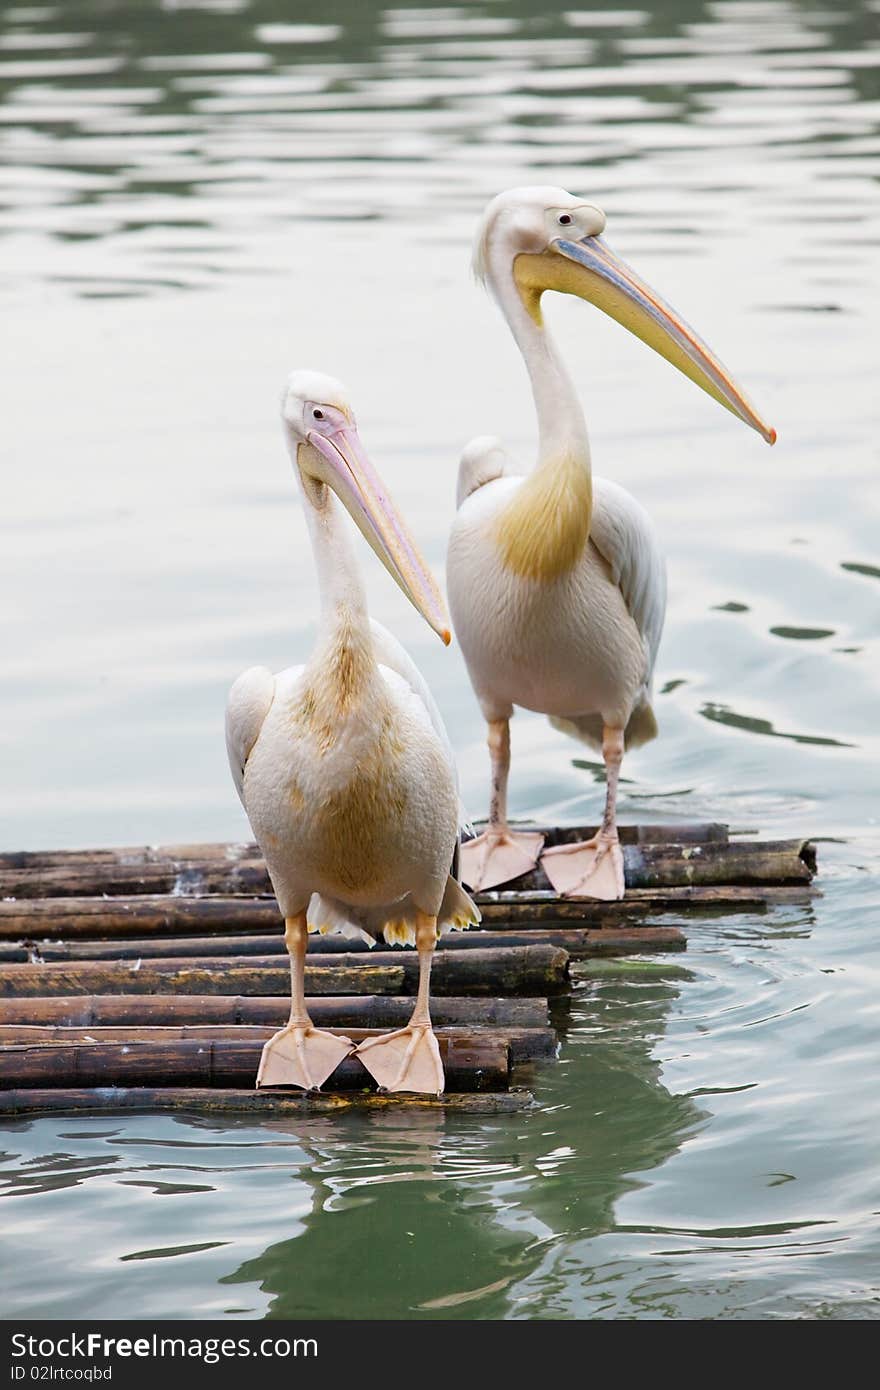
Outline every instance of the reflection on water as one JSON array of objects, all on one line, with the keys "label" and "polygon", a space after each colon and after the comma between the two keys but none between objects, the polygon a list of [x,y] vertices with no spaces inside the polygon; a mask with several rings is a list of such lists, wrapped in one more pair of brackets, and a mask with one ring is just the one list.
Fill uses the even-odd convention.
[{"label": "reflection on water", "polygon": [[770,721],[739,714],[723,706],[708,704],[701,711],[704,718],[756,734],[791,740],[797,743],[810,745],[843,747],[850,746],[838,740],[821,736],[786,732],[775,729]]},{"label": "reflection on water", "polygon": [[842,562],[840,567],[844,570],[872,578],[880,578],[880,568],[863,563],[849,562]]},{"label": "reflection on water", "polygon": [[[633,1184],[628,1174],[653,1168],[669,1158],[698,1124],[702,1114],[688,1097],[673,1097],[658,1081],[659,1066],[649,1057],[645,1041],[662,1027],[676,991],[662,986],[643,992],[638,1034],[634,1035],[626,1015],[631,999],[607,997],[600,1021],[594,1001],[575,1010],[566,1069],[577,1067],[578,1100],[545,1073],[541,1112],[500,1124],[488,1121],[467,1130],[447,1119],[430,1126],[415,1118],[360,1126],[342,1144],[335,1124],[323,1134],[296,1129],[313,1154],[312,1172],[320,1175],[324,1197],[295,1238],[279,1241],[241,1267],[224,1282],[254,1284],[271,1297],[270,1315],[290,1318],[304,1315],[344,1317],[355,1296],[366,1317],[383,1317],[395,1306],[421,1315],[493,1317],[516,1316],[525,1304],[531,1316],[549,1309],[549,1284],[528,1293],[528,1279],[547,1265],[549,1250],[614,1229],[616,1202]],[[326,1212],[346,1212],[345,1222],[327,1223]],[[384,1201],[375,1201],[375,1186],[389,1186]],[[393,1203],[394,1223],[386,1216]]]},{"label": "reflection on water", "polygon": [[[560,1064],[536,1072],[537,1109],[515,1117],[350,1117],[258,1126],[174,1119],[46,1120],[2,1127],[8,1312],[263,1316],[315,1310],[338,1316],[870,1316],[877,1311],[876,1046],[877,528],[875,364],[878,122],[876,4],[779,0],[691,0],[553,11],[536,0],[404,6],[238,0],[7,5],[0,14],[0,240],[3,249],[4,511],[0,524],[2,646],[0,842],[9,847],[241,837],[244,827],[222,756],[222,706],[231,677],[256,660],[280,668],[308,651],[315,598],[311,562],[275,417],[278,386],[293,362],[316,364],[347,381],[369,447],[434,564],[442,564],[460,446],[475,433],[495,431],[527,462],[535,428],[516,353],[466,271],[473,219],[490,194],[514,182],[561,182],[606,207],[609,240],[707,336],[780,431],[773,453],[610,323],[573,302],[547,307],[586,404],[597,468],[632,489],[655,516],[670,562],[670,608],[657,681],[661,739],[628,759],[621,812],[837,837],[823,849],[825,895],[812,912],[696,923],[685,977],[596,977],[575,999]],[[457,652],[445,652],[366,555],[370,609],[405,639],[430,679],[455,739],[469,809],[485,807],[484,731]],[[590,821],[601,803],[600,771],[537,716],[516,716],[511,794],[516,812]]]},{"label": "reflection on water", "polygon": [[[580,992],[565,1027],[570,1042],[563,1066],[543,1072],[541,1109],[505,1119],[398,1113],[271,1121],[257,1129],[245,1122],[221,1128],[210,1120],[40,1121],[11,1129],[0,1175],[6,1206],[3,1223],[13,1247],[39,1233],[59,1195],[73,1185],[102,1208],[110,1245],[83,1262],[78,1290],[52,1289],[53,1312],[98,1303],[112,1314],[134,1295],[143,1313],[166,1309],[167,1261],[212,1301],[221,1292],[228,1308],[273,1316],[384,1317],[400,1312],[443,1317],[454,1307],[463,1316],[491,1317],[550,1310],[549,1293],[528,1291],[528,1281],[569,1245],[616,1229],[615,1204],[651,1170],[663,1164],[707,1118],[696,1102],[663,1087],[651,1050],[679,993],[660,968],[647,981],[619,979]],[[118,1263],[143,1266],[143,1274],[126,1271],[124,1292],[118,1285]],[[49,1200],[34,1214],[32,1197],[39,1191]],[[74,1228],[86,1208],[69,1208]],[[189,1240],[211,1230],[217,1239]],[[157,1230],[174,1236],[160,1245]],[[183,1311],[207,1311],[202,1302]]]},{"label": "reflection on water", "polygon": [[[135,1302],[143,1316],[533,1318],[627,1316],[797,1316],[869,1314],[876,1295],[875,1233],[867,1213],[877,1196],[870,1141],[863,1156],[871,1177],[853,1182],[865,1139],[865,1099],[859,1066],[871,1047],[833,1013],[836,978],[850,963],[828,967],[811,909],[788,910],[773,927],[747,916],[701,927],[687,964],[654,961],[588,968],[565,1016],[562,1062],[537,1071],[538,1105],[511,1117],[393,1113],[232,1123],[194,1118],[48,1119],[6,1126],[0,1179],[5,1237],[17,1284],[3,1298],[8,1314],[37,1308],[53,1316],[121,1315]],[[829,1180],[829,1149],[847,1161],[848,1181]],[[860,1009],[874,986],[868,981],[850,995]],[[55,1238],[61,1220],[69,1238],[62,1249]]]}]

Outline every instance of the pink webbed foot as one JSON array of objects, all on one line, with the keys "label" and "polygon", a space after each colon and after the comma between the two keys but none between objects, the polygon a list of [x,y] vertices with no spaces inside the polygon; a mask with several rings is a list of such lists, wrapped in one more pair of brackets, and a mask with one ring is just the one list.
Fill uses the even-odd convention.
[{"label": "pink webbed foot", "polygon": [[590,841],[558,846],[545,850],[541,858],[541,865],[556,892],[561,896],[611,901],[623,899],[625,891],[624,866],[622,851],[616,834],[612,836],[601,832]]},{"label": "pink webbed foot", "polygon": [[357,1047],[355,1054],[382,1089],[392,1092],[403,1091],[439,1095],[444,1091],[445,1079],[438,1042],[430,1024],[411,1024],[404,1028],[378,1038],[367,1039]]},{"label": "pink webbed foot", "polygon": [[281,1086],[296,1086],[306,1090],[317,1090],[336,1069],[340,1062],[354,1050],[354,1044],[350,1039],[307,1025],[293,1025],[289,1024],[274,1035],[264,1046],[256,1082],[256,1087]]},{"label": "pink webbed foot", "polygon": [[460,847],[460,871],[462,881],[475,892],[486,890],[508,882],[535,869],[545,838],[538,832],[487,831],[464,843]]}]

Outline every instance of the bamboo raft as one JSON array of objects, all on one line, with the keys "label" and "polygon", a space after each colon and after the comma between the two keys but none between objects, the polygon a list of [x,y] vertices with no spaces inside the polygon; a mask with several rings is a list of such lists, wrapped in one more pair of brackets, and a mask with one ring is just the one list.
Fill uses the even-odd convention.
[{"label": "bamboo raft", "polygon": [[[346,1059],[319,1096],[253,1086],[263,1042],[288,1019],[289,973],[278,910],[257,845],[189,845],[0,854],[0,1115],[15,1116],[62,1111],[166,1110],[279,1115],[399,1104],[483,1112],[516,1110],[532,1102],[521,1071],[556,1056],[557,1042],[549,1006],[570,990],[570,959],[596,958],[596,974],[609,957],[686,949],[681,922],[688,913],[758,911],[810,901],[816,864],[814,845],[802,840],[770,842],[731,838],[726,825],[621,827],[628,895],[618,904],[556,898],[540,867],[504,890],[476,895],[484,918],[480,929],[442,938],[432,974],[432,1010],[449,1088],[442,1098],[381,1095],[357,1058]],[[417,979],[416,953],[398,948],[366,951],[361,943],[340,937],[311,938],[305,979],[314,1023],[359,1040],[408,1021]],[[595,827],[537,827],[551,845],[587,837]]]}]

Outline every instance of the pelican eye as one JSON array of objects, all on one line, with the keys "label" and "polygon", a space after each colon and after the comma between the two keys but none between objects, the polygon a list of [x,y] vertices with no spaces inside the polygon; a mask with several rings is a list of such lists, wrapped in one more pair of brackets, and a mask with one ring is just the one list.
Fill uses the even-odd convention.
[{"label": "pelican eye", "polygon": [[313,415],[314,419],[319,420],[323,420],[325,417],[323,411],[317,408],[313,409]]},{"label": "pelican eye", "polygon": [[558,221],[559,225],[570,225],[573,221],[571,214],[563,213],[558,216]]}]

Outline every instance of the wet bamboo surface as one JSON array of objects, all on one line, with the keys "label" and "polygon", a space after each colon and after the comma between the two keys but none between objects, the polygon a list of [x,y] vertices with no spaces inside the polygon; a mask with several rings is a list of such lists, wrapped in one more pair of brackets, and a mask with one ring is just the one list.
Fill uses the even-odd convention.
[{"label": "wet bamboo surface", "polygon": [[[282,996],[129,995],[89,995],[0,998],[0,1027],[33,1025],[75,1027],[81,1029],[128,1026],[255,1025],[278,1029],[286,1023],[290,1010],[290,994]],[[548,1025],[549,1007],[547,998],[440,997],[432,1001],[431,1015],[437,1026],[469,1025],[530,1028]],[[394,1028],[406,1024],[412,1011],[412,999],[402,996],[370,996],[310,997],[308,1010],[317,1027]]]},{"label": "wet bamboo surface", "polygon": [[[143,846],[0,852],[0,870],[36,870],[104,864],[108,866],[127,865],[169,864],[185,866],[208,861],[216,863],[232,864],[261,859],[259,847],[252,842],[196,843]],[[720,823],[619,826],[620,841],[624,844],[679,844],[709,841],[726,844],[730,839],[727,825]],[[555,827],[533,822],[524,822],[516,827],[541,831],[550,846],[588,837],[597,832],[599,826]],[[485,823],[477,821],[475,828],[478,832]]]},{"label": "wet bamboo surface", "polygon": [[[150,994],[160,992],[220,995],[227,993],[281,995],[289,986],[289,966],[285,956],[243,957],[158,958],[145,962],[113,961],[0,965],[0,996],[14,997],[85,993]],[[568,954],[559,948],[547,945],[529,945],[495,949],[439,953],[432,968],[431,985],[433,995],[523,994],[540,996],[564,992],[569,982]],[[420,961],[414,951],[377,951],[370,953],[308,957],[305,973],[307,995],[372,994],[416,994]]]},{"label": "wet bamboo surface", "polygon": [[[63,1042],[3,1043],[0,1087],[4,1090],[35,1087],[46,1088],[69,1085],[94,1088],[118,1085],[209,1086],[230,1087],[252,1084],[259,1065],[264,1039],[166,1037],[167,1030],[151,1030],[150,1036],[138,1040],[82,1042],[78,1036]],[[496,1030],[438,1031],[437,1036],[448,1087],[451,1091],[502,1090],[508,1087],[511,1048],[507,1034]],[[375,1084],[357,1057],[346,1057],[321,1089],[375,1089]],[[548,1054],[544,1051],[525,1051],[528,1057]]]},{"label": "wet bamboo surface", "polygon": [[[130,859],[89,858],[88,853],[65,862],[0,867],[0,898],[90,897],[99,893],[114,896],[151,895],[251,897],[272,895],[271,884],[262,859],[245,855],[233,857],[234,847],[225,847],[225,854],[175,859],[169,851],[133,852]],[[815,864],[813,846],[802,840],[763,842],[708,838],[652,843],[622,835],[627,889],[660,889],[689,886],[809,884]],[[540,867],[517,882],[517,889],[549,891],[549,883]],[[590,832],[590,826],[548,834],[547,843],[568,843]],[[719,827],[692,827],[694,836],[702,829],[716,831]],[[637,836],[647,832],[636,827]]]},{"label": "wet bamboo surface", "polygon": [[[177,958],[241,956],[287,957],[280,922],[273,935],[239,935],[196,937],[119,938],[107,941],[39,939],[31,938],[18,941],[0,941],[0,963],[35,963],[59,961],[145,960],[172,955]],[[598,929],[538,927],[518,932],[472,930],[447,934],[438,943],[438,951],[486,949],[543,944],[562,948],[572,956],[684,949],[686,944],[684,933],[676,927],[612,928]],[[345,957],[364,951],[364,942],[335,935],[313,936],[309,940],[309,956],[329,955]],[[395,959],[407,948],[394,949]]]},{"label": "wet bamboo surface", "polygon": [[276,1089],[189,1087],[115,1087],[93,1088],[61,1087],[52,1089],[34,1088],[0,1091],[0,1114],[8,1117],[33,1116],[49,1113],[192,1112],[204,1115],[241,1115],[259,1120],[308,1115],[341,1113],[354,1107],[374,1112],[403,1107],[411,1109],[485,1115],[523,1111],[534,1103],[530,1091],[519,1088],[506,1091],[445,1093],[441,1097],[377,1093],[365,1091],[302,1093]]},{"label": "wet bamboo surface", "polygon": [[[278,911],[257,845],[190,845],[0,854],[0,1113],[27,1114],[48,1110],[181,1109],[268,1114],[338,1108],[342,1103],[435,1105],[433,1098],[380,1096],[358,1060],[346,1059],[320,1098],[282,1089],[252,1091],[261,1048],[289,1012],[289,971]],[[484,918],[480,928],[441,939],[432,971],[433,1012],[447,1076],[446,1107],[467,1110],[518,1109],[529,1102],[528,1093],[511,1090],[511,1067],[556,1055],[547,1002],[570,988],[569,957],[586,962],[581,980],[650,952],[682,951],[689,913],[765,910],[810,899],[816,852],[805,840],[763,842],[731,837],[723,824],[621,828],[627,884],[624,902],[606,903],[557,899],[540,868],[509,886],[476,896]],[[357,1039],[407,1023],[417,983],[418,961],[413,950],[377,948],[368,952],[360,940],[315,936],[310,941],[305,982],[314,1023]],[[549,846],[588,837],[596,827],[541,828]]]},{"label": "wet bamboo surface", "polygon": [[[24,899],[0,902],[0,943],[24,941],[169,938],[216,935],[282,934],[282,924],[274,898],[168,897],[145,895],[141,897]],[[548,892],[517,893],[509,891],[477,895],[483,917],[482,929],[510,933],[576,928],[643,932],[643,917],[695,907],[703,909],[759,911],[775,904],[809,901],[810,884],[799,886],[763,887],[674,888],[663,891],[632,890],[622,902],[565,901]],[[347,938],[326,937],[327,947],[312,943],[312,950],[362,949],[361,943],[347,944]],[[451,935],[441,941],[441,950],[460,943],[462,937]],[[667,929],[673,942],[678,928],[654,926],[655,934]]]},{"label": "wet bamboo surface", "polygon": [[[228,1043],[254,1042],[257,1066],[262,1045],[272,1037],[275,1028],[255,1025],[198,1025],[165,1026],[81,1028],[18,1025],[0,1026],[0,1047],[4,1048],[50,1044],[78,1045],[133,1044],[135,1052],[141,1043],[159,1044],[173,1056],[175,1043],[199,1042],[224,1046]],[[550,1026],[494,1029],[437,1027],[435,1031],[444,1055],[450,1041],[467,1042],[477,1047],[486,1039],[507,1040],[510,1064],[555,1056],[557,1047],[556,1033]],[[327,1030],[358,1043],[369,1037],[383,1036],[387,1028],[358,1028],[347,1026]],[[161,1074],[167,1079],[170,1073],[166,1070]],[[5,1083],[0,1072],[0,1087]]]}]

